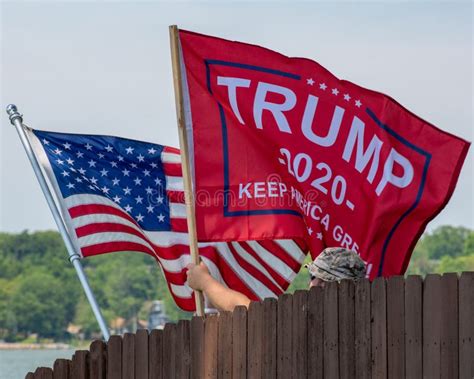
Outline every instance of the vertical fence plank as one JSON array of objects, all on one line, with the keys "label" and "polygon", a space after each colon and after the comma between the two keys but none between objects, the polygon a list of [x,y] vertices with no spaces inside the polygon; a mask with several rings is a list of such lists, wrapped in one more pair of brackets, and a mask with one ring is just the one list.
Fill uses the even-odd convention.
[{"label": "vertical fence plank", "polygon": [[206,317],[204,325],[204,378],[217,378],[217,357],[218,355],[217,350],[218,328],[218,316],[213,315]]},{"label": "vertical fence plank", "polygon": [[404,287],[404,276],[393,276],[387,280],[387,366],[388,378],[400,378],[405,376],[405,310]]},{"label": "vertical fence plank", "polygon": [[77,379],[88,379],[89,369],[88,371],[89,361],[88,363],[89,357],[89,352],[86,350],[79,350],[74,353],[72,360],[72,378]]},{"label": "vertical fence plank", "polygon": [[90,350],[89,358],[90,356],[89,373],[89,379],[101,379],[105,378],[106,370],[105,363],[106,365],[105,356],[106,347],[103,341],[96,340],[91,343],[89,350]]},{"label": "vertical fence plank", "polygon": [[163,336],[163,378],[175,378],[176,376],[175,365],[176,353],[176,324],[172,323],[168,323],[164,325]]},{"label": "vertical fence plank", "polygon": [[148,369],[149,365],[148,360],[148,331],[145,329],[139,329],[136,334],[135,343],[135,379],[148,379]]},{"label": "vertical fence plank", "polygon": [[405,282],[405,364],[406,370],[405,374],[407,379],[417,379],[422,377],[423,369],[423,362],[422,337],[423,323],[422,292],[423,284],[421,276],[408,276]]},{"label": "vertical fence plank", "polygon": [[218,319],[218,370],[217,374],[218,378],[230,378],[232,374],[232,314],[229,312],[220,312]]},{"label": "vertical fence plank", "polygon": [[355,298],[354,289],[354,282],[351,280],[344,280],[339,284],[338,305],[339,327],[339,366],[340,378],[346,378],[350,379],[354,378],[355,372],[355,316],[354,312],[355,306],[354,302]]},{"label": "vertical fence plank", "polygon": [[372,378],[387,378],[387,338],[386,329],[387,325],[386,312],[386,282],[384,277],[378,277],[372,282],[371,295],[372,321],[373,319],[372,328]]},{"label": "vertical fence plank", "polygon": [[247,309],[243,306],[239,306],[234,309],[232,316],[232,378],[237,379],[242,379],[247,377],[246,373],[247,371]]},{"label": "vertical fence plank", "polygon": [[53,370],[50,368],[44,367],[40,367],[35,370],[34,377],[36,379],[52,379],[53,377]]},{"label": "vertical fence plank", "polygon": [[354,345],[355,351],[355,377],[359,379],[367,379],[371,377],[371,290],[371,285],[369,279],[364,279],[356,282],[355,281],[354,288],[355,305],[354,303],[355,319]]},{"label": "vertical fence plank", "polygon": [[474,272],[463,272],[459,280],[459,377],[462,379],[474,378],[474,321]]},{"label": "vertical fence plank", "polygon": [[293,295],[285,294],[279,298],[277,310],[277,378],[287,379],[291,377],[293,372],[292,359],[292,311]]},{"label": "vertical fence plank", "polygon": [[131,333],[126,333],[123,335],[122,350],[122,375],[123,379],[135,379],[135,335]]},{"label": "vertical fence plank", "polygon": [[306,378],[307,376],[306,364],[307,356],[307,310],[308,306],[307,301],[307,297],[308,291],[304,290],[299,290],[294,293],[292,311],[293,315],[292,320],[292,349],[293,373],[293,377],[300,378]]},{"label": "vertical fence plank", "polygon": [[459,374],[458,334],[458,277],[456,273],[446,273],[441,278],[441,295],[442,299],[441,318],[441,342],[440,347],[441,351],[440,368],[442,378],[458,378]]},{"label": "vertical fence plank", "polygon": [[190,331],[191,351],[191,377],[197,379],[203,377],[204,348],[204,319],[201,317],[193,317],[191,321]]},{"label": "vertical fence plank", "polygon": [[122,340],[121,336],[114,335],[109,338],[106,351],[107,357],[106,361],[107,369],[107,379],[122,379]]},{"label": "vertical fence plank", "polygon": [[162,369],[163,361],[163,331],[155,329],[150,332],[149,338],[149,351],[148,349],[149,357],[149,379],[162,379],[163,377]]},{"label": "vertical fence plank", "polygon": [[247,368],[248,376],[254,378],[260,378],[262,375],[262,357],[263,359],[262,350],[263,346],[262,342],[263,330],[263,303],[259,302],[252,302],[249,307],[248,314],[248,333],[247,350],[248,354],[247,363]]},{"label": "vertical fence plank", "polygon": [[53,379],[69,379],[71,376],[71,364],[72,364],[71,360],[65,359],[58,359],[54,362],[53,371]]},{"label": "vertical fence plank", "polygon": [[183,378],[189,378],[190,374],[191,361],[190,354],[190,320],[180,320],[178,323],[178,338],[181,344],[180,353],[177,357],[176,362],[176,369],[179,373],[178,377]]},{"label": "vertical fence plank", "polygon": [[263,359],[262,378],[275,378],[277,370],[276,354],[277,346],[277,337],[276,333],[277,325],[277,299],[268,298],[263,301]]},{"label": "vertical fence plank", "polygon": [[321,379],[324,377],[323,364],[323,357],[324,351],[323,347],[324,335],[323,321],[324,311],[324,295],[323,288],[319,287],[312,287],[308,294],[308,304],[307,327],[308,331],[307,350],[307,372],[309,377],[317,379]]},{"label": "vertical fence plank", "polygon": [[424,279],[423,296],[423,378],[440,378],[440,363],[441,321],[442,304],[441,301],[441,281],[439,275],[430,274]]},{"label": "vertical fence plank", "polygon": [[184,346],[183,342],[181,338],[182,336],[182,332],[181,327],[178,322],[178,324],[176,324],[175,332],[174,345],[174,356],[175,354],[174,362],[175,366],[174,371],[176,379],[177,378],[182,378],[183,376],[184,367],[183,367],[181,359],[182,359],[184,352]]},{"label": "vertical fence plank", "polygon": [[324,364],[324,376],[330,378],[339,378],[339,353],[338,334],[339,330],[338,319],[338,282],[331,282],[326,284],[324,291],[324,356],[323,360]]}]

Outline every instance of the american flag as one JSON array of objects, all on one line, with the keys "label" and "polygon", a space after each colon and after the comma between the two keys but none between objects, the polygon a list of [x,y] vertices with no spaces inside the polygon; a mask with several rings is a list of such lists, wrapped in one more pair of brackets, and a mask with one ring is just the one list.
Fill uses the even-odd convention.
[{"label": "american flag", "polygon": [[[40,131],[25,128],[34,152],[49,181],[49,185],[55,196],[69,233],[77,250],[85,257],[114,252],[129,251],[146,253],[155,257],[162,269],[170,291],[177,305],[185,311],[195,311],[194,294],[186,282],[186,266],[190,260],[180,155],[178,149],[150,143],[110,136],[81,135]],[[304,242],[293,240],[265,240],[259,241],[208,243],[199,243],[199,255],[209,269],[212,276],[228,287],[243,293],[253,300],[261,300],[268,297],[276,297],[285,291],[299,270],[306,254]]]}]

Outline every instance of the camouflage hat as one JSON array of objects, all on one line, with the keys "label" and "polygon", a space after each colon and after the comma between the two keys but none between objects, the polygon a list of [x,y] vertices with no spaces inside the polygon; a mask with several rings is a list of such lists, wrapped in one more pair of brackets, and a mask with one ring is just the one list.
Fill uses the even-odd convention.
[{"label": "camouflage hat", "polygon": [[312,263],[305,265],[308,269],[311,275],[324,281],[335,281],[345,279],[355,279],[364,278],[366,273],[365,263],[356,252],[340,247],[325,248],[321,253]]}]

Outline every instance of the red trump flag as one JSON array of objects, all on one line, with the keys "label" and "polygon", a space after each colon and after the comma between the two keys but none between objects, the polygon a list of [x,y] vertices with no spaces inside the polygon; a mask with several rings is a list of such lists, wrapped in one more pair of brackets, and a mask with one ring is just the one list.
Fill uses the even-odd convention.
[{"label": "red trump flag", "polygon": [[198,238],[202,241],[256,240],[270,238],[305,238],[314,258],[327,246],[340,246],[357,251],[368,265],[369,276],[401,274],[405,272],[413,247],[429,221],[441,211],[451,197],[470,143],[434,126],[412,113],[388,96],[339,79],[315,61],[301,58],[290,58],[265,48],[180,30],[182,82],[188,139],[194,184]]}]

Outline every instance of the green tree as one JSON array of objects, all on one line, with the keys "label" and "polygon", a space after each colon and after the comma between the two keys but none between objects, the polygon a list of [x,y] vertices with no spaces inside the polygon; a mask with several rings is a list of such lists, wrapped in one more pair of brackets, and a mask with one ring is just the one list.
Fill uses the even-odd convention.
[{"label": "green tree", "polygon": [[445,225],[437,228],[431,234],[427,234],[424,238],[424,242],[429,253],[431,259],[440,259],[446,255],[453,257],[455,257],[463,255],[465,251],[465,242],[471,232],[469,229],[462,227],[457,227]]},{"label": "green tree", "polygon": [[20,282],[18,287],[11,297],[9,306],[14,314],[18,331],[23,333],[34,332],[38,333],[41,337],[59,337],[63,335],[71,319],[68,315],[68,309],[72,302],[68,288],[62,285],[61,281],[46,273],[38,271],[21,277]]},{"label": "green tree", "polygon": [[457,257],[443,256],[436,270],[437,273],[441,273],[454,272],[460,273],[464,271],[474,271],[474,254],[470,255]]}]

